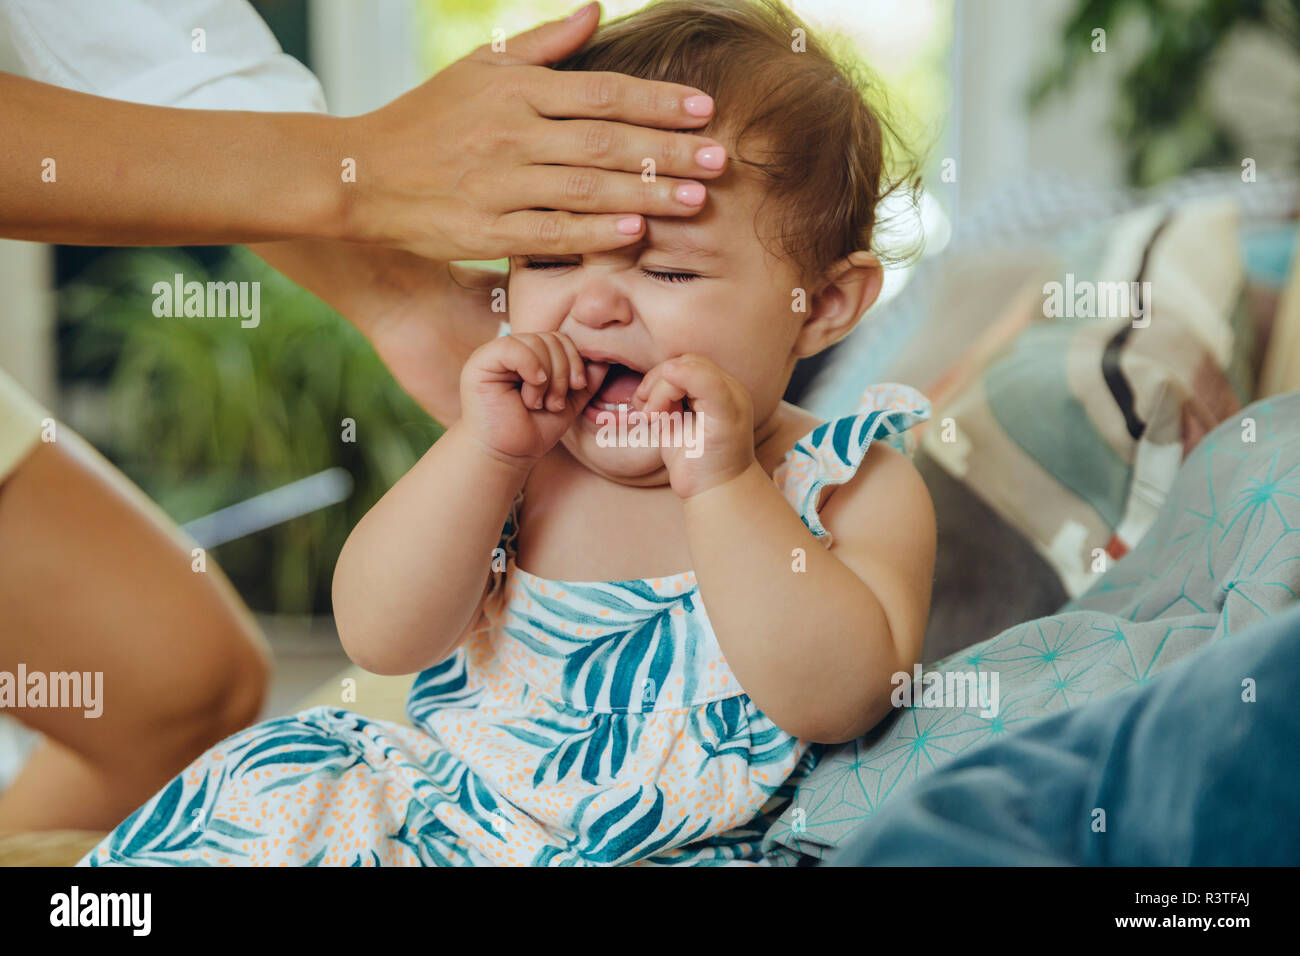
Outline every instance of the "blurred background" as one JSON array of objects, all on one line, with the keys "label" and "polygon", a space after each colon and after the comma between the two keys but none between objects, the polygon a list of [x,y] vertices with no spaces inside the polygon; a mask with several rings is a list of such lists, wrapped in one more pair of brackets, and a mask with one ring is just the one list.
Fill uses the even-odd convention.
[{"label": "blurred background", "polygon": [[[1,242],[0,284],[13,321],[0,329],[0,365],[103,452],[183,526],[315,474],[344,475],[297,499],[303,514],[216,545],[212,553],[282,648],[323,657],[300,676],[306,683],[326,677],[339,662],[328,618],[332,567],[349,529],[441,432],[395,384],[360,336],[330,310],[238,248],[115,250]],[[891,242],[925,236],[924,257],[890,273],[886,293],[858,332],[837,349],[800,369],[789,396],[824,416],[840,411],[905,348],[908,284],[953,241],[1000,232],[1010,220],[1039,225],[1112,211],[1133,195],[1202,169],[1239,181],[1248,156],[1262,179],[1291,176],[1300,144],[1300,45],[1295,4],[1232,0],[797,0],[789,5],[815,28],[833,31],[879,78],[907,136],[926,154],[921,214],[904,218]],[[509,35],[573,10],[575,0],[259,0],[256,7],[284,47],[320,77],[332,113],[352,116],[378,107],[486,41],[497,27]],[[180,271],[187,280],[261,280],[263,321],[257,329],[202,319],[155,319],[150,312],[152,282]],[[339,423],[346,417],[358,422],[365,440],[339,442]],[[605,19],[639,8],[638,0],[604,0]],[[827,375],[837,362],[853,364],[854,375]],[[283,689],[270,708],[280,710],[296,688]]]}]

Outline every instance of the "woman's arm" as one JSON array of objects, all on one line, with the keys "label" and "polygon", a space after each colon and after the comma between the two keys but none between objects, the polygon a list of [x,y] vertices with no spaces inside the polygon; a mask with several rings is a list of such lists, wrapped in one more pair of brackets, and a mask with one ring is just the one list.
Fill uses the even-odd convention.
[{"label": "woman's arm", "polygon": [[476,348],[495,337],[505,312],[493,311],[495,289],[505,289],[506,273],[432,261],[402,251],[344,243],[297,241],[254,245],[249,247],[269,264],[313,293],[350,321],[365,335],[399,384],[436,420],[448,427],[460,418],[459,378],[466,359]]},{"label": "woman's arm", "polygon": [[333,607],[342,645],[355,663],[372,673],[393,675],[417,672],[446,658],[476,620],[489,581],[492,557],[512,502],[523,486],[528,473],[490,454],[460,426],[452,426],[405,476],[395,484],[353,530],[338,559],[333,580]]},{"label": "woman's arm", "polygon": [[323,114],[193,110],[140,105],[67,90],[0,72],[0,234],[10,238],[75,244],[118,245],[220,244],[310,236],[343,237],[347,195],[339,184],[336,159],[343,146],[344,121]]},{"label": "woman's arm", "polygon": [[[109,245],[225,244],[296,238],[339,239],[412,251],[434,261],[487,260],[528,252],[571,253],[617,248],[640,240],[645,222],[633,215],[635,229],[618,226],[632,214],[691,216],[701,208],[675,199],[678,177],[710,178],[720,173],[726,158],[714,140],[677,132],[709,122],[713,101],[689,87],[614,74],[555,71],[545,67],[585,43],[599,20],[594,6],[574,20],[552,21],[508,40],[507,54],[486,44],[380,110],[349,119],[264,109],[318,110],[324,106],[312,76],[282,53],[256,13],[236,0],[132,5],[133,18],[115,16],[106,4],[78,5],[85,18],[74,27],[43,4],[8,0],[0,6],[0,23],[10,26],[33,80],[0,73],[0,235],[37,241]],[[221,26],[204,53],[190,50],[188,18]],[[657,181],[643,184],[640,173],[645,158],[656,161]]]}]

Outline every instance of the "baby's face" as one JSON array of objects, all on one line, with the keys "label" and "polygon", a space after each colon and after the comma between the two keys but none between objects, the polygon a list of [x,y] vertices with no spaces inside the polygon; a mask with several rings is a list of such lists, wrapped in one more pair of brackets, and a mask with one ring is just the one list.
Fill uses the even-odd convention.
[{"label": "baby's face", "polygon": [[[615,361],[643,374],[665,360],[691,352],[707,357],[740,382],[752,397],[756,430],[778,410],[795,358],[792,352],[803,314],[792,311],[792,294],[800,284],[794,264],[767,251],[756,234],[756,215],[763,193],[752,173],[735,164],[710,183],[705,208],[691,218],[646,217],[646,230],[640,243],[615,251],[577,256],[520,256],[512,257],[507,297],[512,333],[552,331],[568,335],[585,358]],[[581,463],[612,480],[640,487],[667,483],[667,473],[657,448],[603,447],[596,441],[600,427],[593,419],[598,395],[590,414],[581,414],[561,441]],[[779,251],[779,244],[769,239],[768,246]]]}]

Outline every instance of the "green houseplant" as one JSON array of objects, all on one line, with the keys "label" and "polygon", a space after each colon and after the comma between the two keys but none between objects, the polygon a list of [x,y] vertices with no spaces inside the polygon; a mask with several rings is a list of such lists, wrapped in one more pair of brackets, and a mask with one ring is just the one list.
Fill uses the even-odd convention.
[{"label": "green houseplant", "polygon": [[1145,187],[1196,168],[1239,164],[1242,156],[1226,123],[1207,103],[1207,80],[1218,55],[1237,28],[1251,27],[1263,30],[1300,55],[1300,0],[1076,0],[1063,26],[1058,54],[1036,80],[1028,98],[1031,108],[1042,108],[1052,93],[1070,86],[1086,62],[1098,69],[1096,30],[1106,31],[1109,56],[1120,52],[1117,37],[1145,37],[1136,56],[1123,49],[1125,70],[1118,83],[1120,106],[1114,119],[1116,133],[1127,154],[1128,175],[1133,184]]},{"label": "green houseplant", "polygon": [[[330,580],[337,555],[351,527],[442,431],[395,382],[363,337],[336,313],[243,248],[235,247],[209,269],[182,250],[125,250],[102,257],[61,291],[60,312],[70,344],[64,379],[107,370],[103,400],[107,428],[95,437],[102,450],[180,524],[335,465],[351,473],[355,488],[345,501],[213,549],[213,555],[255,610],[296,614],[328,611]],[[244,328],[239,317],[160,317],[154,314],[155,283],[171,283],[177,273],[186,281],[259,282],[260,323]]]}]

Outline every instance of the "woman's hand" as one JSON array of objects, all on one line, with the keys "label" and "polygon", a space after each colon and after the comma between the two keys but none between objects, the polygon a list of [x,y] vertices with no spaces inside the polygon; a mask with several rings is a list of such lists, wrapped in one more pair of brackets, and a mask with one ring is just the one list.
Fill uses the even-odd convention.
[{"label": "woman's hand", "polygon": [[[639,240],[645,224],[636,214],[689,217],[702,208],[704,186],[693,183],[693,203],[674,198],[678,188],[694,179],[718,176],[725,161],[724,148],[712,139],[674,131],[705,124],[712,115],[712,99],[689,87],[612,73],[556,71],[545,67],[580,48],[599,22],[598,6],[590,5],[572,19],[549,22],[505,41],[503,53],[486,43],[412,91],[375,112],[346,121],[334,149],[356,161],[356,183],[346,183],[344,238],[399,247],[438,261],[488,260],[529,253],[569,254],[613,249]],[[655,181],[641,181],[646,159],[655,163]],[[620,231],[619,222],[634,219],[631,232]]]},{"label": "woman's hand", "polygon": [[569,337],[560,333],[524,333],[496,338],[476,350],[466,362],[461,378],[462,423],[472,436],[494,457],[527,471],[559,441],[601,386],[608,370],[607,363],[585,363]]},{"label": "woman's hand", "polygon": [[633,403],[639,413],[649,416],[647,424],[654,423],[654,416],[677,412],[683,416],[682,427],[692,440],[691,447],[667,441],[666,419],[660,419],[659,432],[661,453],[673,490],[682,499],[691,498],[731,480],[755,463],[753,411],[752,399],[744,386],[710,359],[694,354],[685,354],[661,363],[647,372],[633,396]]}]

